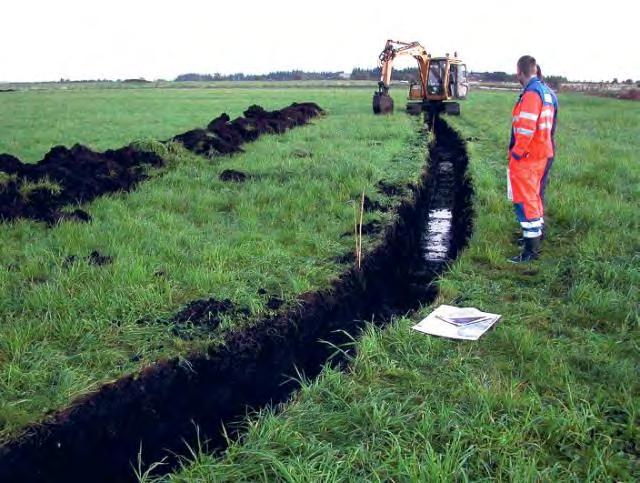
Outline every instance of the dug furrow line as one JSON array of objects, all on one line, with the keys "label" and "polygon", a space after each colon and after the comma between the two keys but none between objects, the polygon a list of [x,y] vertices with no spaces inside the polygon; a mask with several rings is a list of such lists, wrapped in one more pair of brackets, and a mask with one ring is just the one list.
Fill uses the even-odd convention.
[{"label": "dug furrow line", "polygon": [[273,318],[262,321],[251,330],[231,333],[224,346],[206,354],[194,354],[187,358],[161,361],[139,373],[107,385],[40,424],[30,427],[23,437],[0,448],[0,481],[95,482],[134,481],[139,453],[145,465],[166,458],[159,470],[168,471],[175,466],[176,454],[185,454],[186,444],[195,445],[198,437],[208,441],[207,450],[223,450],[227,442],[221,430],[242,419],[249,410],[284,401],[299,387],[290,378],[301,372],[308,378],[315,378],[329,359],[336,364],[335,347],[350,342],[369,319],[382,326],[395,314],[403,314],[433,300],[436,290],[433,281],[465,245],[472,229],[471,186],[466,174],[468,160],[463,142],[444,121],[435,120],[435,139],[419,185],[398,209],[398,221],[386,229],[384,240],[363,262],[360,270],[350,269],[327,290],[301,295],[299,306]]},{"label": "dug furrow line", "polygon": [[[91,216],[83,210],[64,211],[66,206],[90,201],[109,193],[131,191],[141,182],[149,178],[148,171],[151,167],[160,168],[167,162],[156,153],[139,149],[132,145],[99,153],[77,143],[70,149],[63,146],[55,146],[37,164],[24,163],[12,155],[0,153],[0,222],[24,218],[47,222],[50,226],[62,220],[91,221]],[[305,125],[313,118],[324,112],[316,103],[306,102],[292,104],[280,110],[268,111],[257,105],[252,105],[244,112],[244,116],[232,120],[224,113],[210,122],[206,129],[195,129],[178,135],[163,143],[178,142],[191,152],[211,158],[242,152],[242,144],[254,141],[264,134],[279,134],[295,127]]]}]

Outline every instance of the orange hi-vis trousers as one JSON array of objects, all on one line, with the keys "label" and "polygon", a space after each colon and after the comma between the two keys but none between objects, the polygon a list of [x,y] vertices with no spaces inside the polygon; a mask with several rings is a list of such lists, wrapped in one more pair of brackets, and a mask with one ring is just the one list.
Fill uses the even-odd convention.
[{"label": "orange hi-vis trousers", "polygon": [[527,158],[519,160],[511,158],[509,163],[508,176],[510,198],[513,203],[517,218],[522,228],[524,238],[532,238],[541,236],[544,222],[544,211],[540,188],[547,163],[547,159],[535,159]]}]

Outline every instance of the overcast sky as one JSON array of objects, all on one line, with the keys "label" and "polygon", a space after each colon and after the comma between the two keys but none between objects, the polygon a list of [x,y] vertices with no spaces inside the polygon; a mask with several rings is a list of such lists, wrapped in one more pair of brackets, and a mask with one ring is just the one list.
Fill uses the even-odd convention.
[{"label": "overcast sky", "polygon": [[[0,81],[39,81],[69,78],[74,80],[102,78],[117,79],[136,77],[173,79],[180,73],[260,73],[297,68],[310,71],[331,70],[351,71],[354,66],[373,67],[386,38],[421,41],[434,56],[456,51],[472,70],[498,70],[513,72],[516,59],[524,53],[534,54],[546,74],[560,74],[576,80],[640,79],[637,1],[610,0],[595,3],[571,0],[506,1],[498,0],[467,1],[327,0],[316,2],[300,0],[226,0],[222,1],[100,0],[17,0],[4,2],[0,8]],[[414,65],[406,61],[401,66]]]}]

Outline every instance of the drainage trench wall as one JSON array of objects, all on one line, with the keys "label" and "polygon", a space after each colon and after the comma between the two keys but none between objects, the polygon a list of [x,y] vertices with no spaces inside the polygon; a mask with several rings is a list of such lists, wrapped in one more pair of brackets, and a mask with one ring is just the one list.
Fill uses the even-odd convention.
[{"label": "drainage trench wall", "polygon": [[[288,378],[300,371],[308,378],[315,378],[334,351],[330,344],[345,344],[371,319],[381,326],[394,314],[403,314],[433,300],[436,292],[432,282],[465,244],[471,229],[471,187],[466,175],[467,157],[463,141],[439,118],[434,127],[436,142],[430,147],[430,162],[413,197],[400,206],[398,222],[386,230],[384,242],[364,260],[362,271],[349,270],[328,290],[304,295],[298,308],[275,318],[260,322],[254,330],[232,334],[224,347],[207,354],[193,355],[186,361],[172,360],[160,362],[136,374],[107,385],[40,424],[29,427],[24,436],[0,448],[0,482],[136,481],[134,473],[139,451],[145,464],[169,458],[161,470],[168,471],[175,465],[175,454],[185,454],[186,444],[196,443],[196,423],[201,439],[208,440],[208,450],[224,449],[226,442],[221,432],[222,425],[229,426],[242,419],[249,408],[257,409],[267,404],[285,401],[298,386]],[[428,228],[440,231],[435,239]]]}]

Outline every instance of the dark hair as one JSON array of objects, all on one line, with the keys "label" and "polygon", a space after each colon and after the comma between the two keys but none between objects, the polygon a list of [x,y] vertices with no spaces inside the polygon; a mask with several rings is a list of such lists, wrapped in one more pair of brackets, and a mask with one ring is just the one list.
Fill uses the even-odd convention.
[{"label": "dark hair", "polygon": [[536,74],[536,70],[537,64],[535,58],[529,55],[524,55],[519,59],[517,64],[518,70],[527,76],[532,76]]},{"label": "dark hair", "polygon": [[541,69],[541,68],[538,64],[537,66],[536,75],[539,80],[542,81],[543,81],[543,75]]}]

